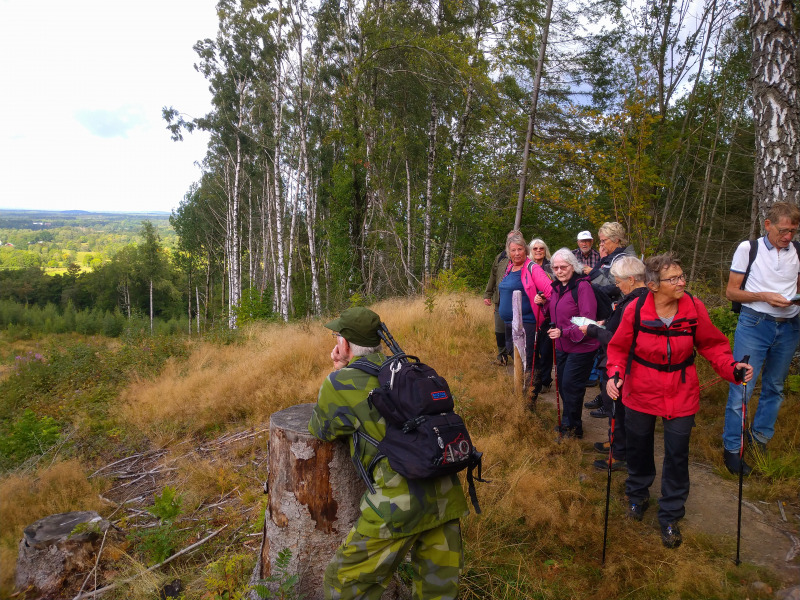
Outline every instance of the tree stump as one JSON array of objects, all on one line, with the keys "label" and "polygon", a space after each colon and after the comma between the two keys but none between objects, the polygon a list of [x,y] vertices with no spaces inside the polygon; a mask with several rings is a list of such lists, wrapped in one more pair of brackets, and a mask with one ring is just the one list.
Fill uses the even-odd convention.
[{"label": "tree stump", "polygon": [[[347,444],[340,441],[330,443],[319,440],[308,432],[308,425],[314,404],[300,404],[273,414],[270,419],[268,490],[269,502],[266,511],[261,552],[250,583],[277,574],[275,568],[279,552],[287,548],[291,551],[291,559],[285,573],[300,576],[296,590],[308,600],[323,599],[322,582],[326,566],[360,514],[359,504],[366,487],[357,475],[350,458]],[[403,597],[391,585],[382,598],[387,599]],[[274,590],[277,584],[268,584]]]},{"label": "tree stump", "polygon": [[41,598],[59,598],[64,596],[64,590],[69,588],[69,578],[75,574],[88,572],[94,565],[101,535],[109,526],[108,522],[101,518],[98,513],[91,511],[77,511],[52,515],[39,520],[25,528],[23,538],[19,546],[15,582],[17,591],[31,590]]}]

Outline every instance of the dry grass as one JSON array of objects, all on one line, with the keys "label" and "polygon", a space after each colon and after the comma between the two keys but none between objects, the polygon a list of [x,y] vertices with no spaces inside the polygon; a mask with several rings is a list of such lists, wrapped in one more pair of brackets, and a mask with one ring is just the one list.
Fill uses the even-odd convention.
[{"label": "dry grass", "polygon": [[0,536],[0,590],[7,591],[13,584],[17,551],[18,545],[24,528],[39,519],[49,515],[76,510],[94,510],[99,511],[103,508],[98,493],[98,488],[87,480],[86,474],[80,464],[74,460],[59,463],[31,474],[12,474],[0,483],[0,522],[2,529]]},{"label": "dry grass", "polygon": [[[429,314],[421,298],[386,301],[373,306],[405,351],[421,358],[448,379],[459,409],[484,455],[484,475],[491,483],[477,483],[483,515],[470,515],[463,523],[467,560],[461,597],[473,599],[650,598],[741,598],[748,580],[774,581],[767,572],[754,568],[736,570],[710,539],[689,531],[679,552],[663,548],[654,522],[631,523],[622,518],[623,478],[613,478],[607,565],[600,568],[606,476],[591,469],[595,456],[576,440],[558,444],[554,432],[555,410],[542,405],[534,416],[525,410],[504,370],[491,366],[494,350],[490,310],[475,295],[438,296],[435,309]],[[143,432],[154,444],[168,447],[176,468],[169,483],[179,488],[189,510],[235,494],[250,512],[237,515],[222,513],[217,518],[249,532],[262,508],[261,474],[252,457],[263,450],[264,439],[256,439],[224,454],[188,452],[184,450],[231,429],[264,428],[272,413],[294,404],[315,401],[319,385],[331,368],[328,354],[334,342],[321,322],[255,326],[244,331],[239,344],[224,347],[199,342],[186,361],[170,363],[155,380],[132,382],[121,396],[116,413],[120,422]],[[720,427],[714,422],[718,401],[704,401],[704,415],[693,438],[694,452],[717,461]],[[25,488],[45,496],[48,488],[10,479],[3,485],[4,512],[7,503],[26,504]],[[84,482],[66,508],[88,507],[93,493],[76,464],[72,467],[75,480]],[[182,575],[189,589],[203,595],[198,564],[187,564]],[[14,516],[15,531],[53,508],[41,506],[39,510]],[[152,597],[152,583],[125,593],[132,598]],[[3,542],[4,566],[16,550]],[[207,549],[207,562],[220,556]],[[3,511],[3,530],[10,527]]]}]

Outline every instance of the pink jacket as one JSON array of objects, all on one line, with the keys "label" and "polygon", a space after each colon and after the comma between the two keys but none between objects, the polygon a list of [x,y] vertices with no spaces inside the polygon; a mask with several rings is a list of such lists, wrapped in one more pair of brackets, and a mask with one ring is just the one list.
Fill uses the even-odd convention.
[{"label": "pink jacket", "polygon": [[[552,290],[552,281],[541,267],[527,258],[521,268],[521,280],[525,291],[529,299],[533,312],[537,327],[541,327],[544,322],[544,312],[541,306],[535,303],[534,299],[539,292],[542,292],[545,298],[549,300]],[[511,271],[513,264],[510,260],[506,269],[506,276]]]}]

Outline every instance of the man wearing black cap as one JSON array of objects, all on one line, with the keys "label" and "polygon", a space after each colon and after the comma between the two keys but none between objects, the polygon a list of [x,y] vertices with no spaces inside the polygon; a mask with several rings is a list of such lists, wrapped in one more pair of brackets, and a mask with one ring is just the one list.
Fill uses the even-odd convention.
[{"label": "man wearing black cap", "polygon": [[[362,599],[379,599],[390,577],[407,554],[411,552],[413,598],[453,599],[457,597],[459,572],[464,562],[459,519],[469,512],[458,476],[454,474],[436,479],[408,480],[395,472],[385,458],[377,462],[373,474],[375,492],[366,491],[361,502],[361,515],[327,567],[324,578],[324,593],[327,600]],[[367,470],[377,451],[371,444],[352,445],[352,433],[358,430],[380,441],[386,434],[385,420],[367,399],[370,391],[379,385],[376,377],[347,365],[360,357],[380,366],[386,358],[381,352],[378,332],[381,322],[379,316],[368,308],[356,307],[344,310],[340,317],[324,325],[335,333],[336,345],[330,355],[336,369],[324,380],[308,429],[317,438],[329,441],[339,438],[348,439],[351,452]]]}]

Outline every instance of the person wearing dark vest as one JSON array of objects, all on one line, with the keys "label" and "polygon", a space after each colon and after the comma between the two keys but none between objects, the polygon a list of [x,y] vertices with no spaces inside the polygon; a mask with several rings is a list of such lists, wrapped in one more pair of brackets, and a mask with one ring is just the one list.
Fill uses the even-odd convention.
[{"label": "person wearing dark vest", "polygon": [[505,275],[509,260],[507,252],[504,248],[495,258],[492,264],[489,278],[484,293],[484,305],[493,307],[494,324],[496,343],[498,352],[495,364],[501,366],[507,365],[509,356],[506,346],[506,341],[505,324],[499,313],[499,305],[500,301],[499,292],[499,284]]},{"label": "person wearing dark vest", "polygon": [[[596,338],[600,343],[598,366],[601,370],[600,388],[602,403],[601,407],[608,416],[610,426],[612,411],[612,401],[606,393],[606,369],[607,359],[606,348],[620,324],[627,306],[649,292],[645,282],[645,264],[636,257],[625,255],[615,262],[611,269],[611,273],[624,296],[616,305],[613,312],[602,327],[594,324],[584,325],[579,328],[591,338]],[[613,411],[614,419],[614,430],[612,454],[612,470],[624,471],[628,469],[626,462],[627,452],[624,404],[618,403]],[[609,450],[608,442],[595,442],[594,447],[598,452],[607,454]],[[599,470],[604,470],[608,467],[606,459],[599,459],[594,462],[594,467]]]},{"label": "person wearing dark vest", "polygon": [[[734,339],[734,351],[736,355],[748,355],[756,373],[761,373],[761,390],[751,429],[746,431],[745,440],[763,449],[775,433],[775,424],[783,397],[784,382],[787,378],[791,361],[800,340],[800,308],[792,299],[800,290],[800,262],[797,248],[792,242],[800,224],[800,209],[793,204],[777,203],[771,207],[764,222],[766,235],[753,242],[743,241],[734,253],[726,293],[728,299],[742,304]],[[723,434],[724,464],[731,473],[739,474],[742,420],[742,392],[731,385],[726,408]],[[742,461],[743,474],[748,475],[752,468]],[[755,386],[747,386],[747,403]],[[751,261],[751,248],[755,253]]]},{"label": "person wearing dark vest", "polygon": [[649,489],[655,479],[654,434],[656,419],[660,416],[663,423],[664,455],[658,516],[663,544],[670,549],[681,545],[682,536],[677,523],[685,514],[685,503],[689,493],[689,441],[700,399],[698,377],[694,363],[695,349],[707,359],[719,376],[731,382],[737,382],[737,370],[742,369],[744,381],[752,379],[752,366],[734,360],[727,337],[714,326],[703,303],[685,292],[686,279],[679,262],[670,252],[647,259],[645,277],[650,293],[629,304],[618,327],[607,348],[607,393],[614,400],[620,398],[625,407],[628,476],[626,480],[627,516],[640,522],[649,504]]}]

